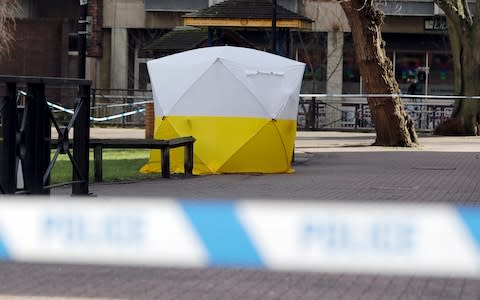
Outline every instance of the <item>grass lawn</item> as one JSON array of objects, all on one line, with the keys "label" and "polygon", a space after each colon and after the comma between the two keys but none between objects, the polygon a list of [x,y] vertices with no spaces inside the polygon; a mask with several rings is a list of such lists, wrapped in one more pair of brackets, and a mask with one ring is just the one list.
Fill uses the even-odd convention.
[{"label": "grass lawn", "polygon": [[[139,169],[148,161],[150,150],[136,149],[103,149],[103,181],[108,182],[117,181],[136,180],[161,177],[161,173],[155,174],[143,174],[139,172]],[[52,184],[71,181],[72,175],[72,167],[67,155],[60,155],[52,171],[51,180]],[[89,179],[90,182],[94,182],[93,149],[90,152]]]}]

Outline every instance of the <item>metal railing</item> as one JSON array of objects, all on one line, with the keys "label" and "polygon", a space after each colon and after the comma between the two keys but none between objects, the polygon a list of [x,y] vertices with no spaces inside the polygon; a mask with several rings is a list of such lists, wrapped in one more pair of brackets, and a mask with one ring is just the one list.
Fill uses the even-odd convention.
[{"label": "metal railing", "polygon": [[[90,121],[94,124],[100,124],[108,126],[114,126],[127,127],[131,126],[142,127],[145,125],[145,104],[153,102],[151,90],[138,90],[116,89],[95,89],[91,91]],[[61,115],[59,119],[67,119],[68,115],[74,114],[71,105],[65,104],[65,98],[63,101],[56,98],[47,98],[48,104],[56,115]]]},{"label": "metal railing", "polygon": [[152,94],[151,90],[138,90],[116,89],[92,89],[92,102],[91,113],[93,122],[101,122],[102,124],[120,126],[144,126],[145,122],[145,104],[153,102]]},{"label": "metal railing", "polygon": [[[299,104],[297,123],[297,130],[367,130],[374,129],[366,97],[391,97],[392,95],[339,94],[301,94]],[[92,91],[91,122],[107,125],[127,127],[132,126],[141,127],[145,126],[145,104],[153,102],[151,90],[105,90],[97,89]],[[402,98],[405,109],[414,120],[415,128],[420,131],[431,131],[439,124],[450,118],[453,110],[453,103],[455,99],[480,99],[479,97],[434,96],[414,95],[397,95]],[[52,103],[53,107],[59,112],[69,113],[68,109]]]},{"label": "metal railing", "polygon": [[[311,94],[301,94],[299,104],[299,112],[297,120],[297,130],[366,130],[374,128],[372,121],[369,107],[367,101],[367,97],[390,97],[393,95],[359,95],[349,94],[345,95]],[[416,129],[420,131],[431,131],[439,124],[449,119],[452,113],[454,100],[460,98],[471,99],[477,97],[432,96],[408,95],[397,95],[401,97],[406,111],[412,117]]]}]

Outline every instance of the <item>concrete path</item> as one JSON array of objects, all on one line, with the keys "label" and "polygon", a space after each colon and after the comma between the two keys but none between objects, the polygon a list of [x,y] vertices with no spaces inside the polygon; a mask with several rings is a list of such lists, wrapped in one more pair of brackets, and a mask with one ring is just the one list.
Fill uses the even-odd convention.
[{"label": "concrete path", "polygon": [[[374,140],[374,134],[327,132],[300,132],[297,139],[295,173],[266,175],[250,174],[180,177],[119,184],[95,184],[90,187],[91,191],[100,196],[127,197],[133,200],[138,197],[163,197],[215,199],[249,198],[256,199],[280,199],[284,201],[297,201],[302,198],[317,201],[367,201],[469,204],[480,205],[480,137],[421,137],[422,147],[410,149],[368,147]],[[172,269],[166,268],[0,263],[0,299],[173,299],[177,300],[210,299],[359,299],[370,300],[383,299],[480,300],[480,280],[449,277],[386,276],[355,274],[291,273],[232,269]],[[103,130],[92,130],[92,137],[143,137],[143,130],[108,131]],[[54,192],[68,194],[68,189]]]},{"label": "concrete path", "polygon": [[[296,152],[328,152],[332,151],[339,152],[367,152],[390,151],[424,151],[457,152],[474,152],[480,150],[480,137],[448,137],[434,136],[427,134],[420,135],[420,140],[421,146],[417,148],[381,147],[369,147],[375,140],[375,133],[369,133],[349,132],[327,131],[316,131],[312,132],[306,131],[297,132]],[[126,138],[141,139],[145,138],[145,133],[144,129],[128,128],[123,129],[115,128],[91,128],[91,138]],[[51,135],[56,136],[56,134],[53,130]]]}]

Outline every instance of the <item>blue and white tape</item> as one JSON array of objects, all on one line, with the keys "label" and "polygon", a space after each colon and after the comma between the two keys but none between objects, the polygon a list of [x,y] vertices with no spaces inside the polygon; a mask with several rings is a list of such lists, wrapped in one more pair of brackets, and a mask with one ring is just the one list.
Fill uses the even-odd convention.
[{"label": "blue and white tape", "polygon": [[[125,117],[139,113],[143,113],[147,110],[144,108],[141,108],[109,116],[103,117],[90,117],[90,120],[94,122],[103,122]],[[74,114],[74,110],[59,105],[47,100],[47,105],[59,111],[67,113],[72,115]],[[106,106],[108,107],[113,107],[126,106],[130,107],[134,106],[143,105],[149,103],[154,103],[150,99],[149,101],[145,101],[129,103],[125,104],[114,104]],[[28,95],[25,91],[19,90],[18,92],[18,96],[26,96]]]},{"label": "blue and white tape", "polygon": [[15,201],[0,201],[0,259],[13,261],[38,262],[123,264],[187,267],[246,267],[282,271],[355,272],[369,273],[480,277],[480,207],[460,207],[441,205],[330,203],[307,201],[267,201],[263,200],[209,201],[166,199],[150,201],[140,199],[122,200],[115,199],[77,200],[15,199]]},{"label": "blue and white tape", "polygon": [[[90,117],[90,120],[94,122],[102,122],[116,119],[121,118],[139,113],[144,113],[146,109],[144,108],[140,108],[134,110],[109,116],[103,117]],[[63,112],[74,115],[74,111],[71,109],[65,108],[49,101],[47,101],[47,104],[51,107]]]}]

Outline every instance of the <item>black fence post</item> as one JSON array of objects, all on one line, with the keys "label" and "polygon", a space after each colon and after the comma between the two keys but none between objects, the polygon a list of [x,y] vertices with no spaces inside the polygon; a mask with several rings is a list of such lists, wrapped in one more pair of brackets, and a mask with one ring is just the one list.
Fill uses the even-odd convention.
[{"label": "black fence post", "polygon": [[316,98],[314,97],[312,97],[310,105],[310,111],[309,109],[310,115],[310,130],[315,130],[316,126],[316,109]]},{"label": "black fence post", "polygon": [[102,165],[103,159],[103,151],[102,146],[103,145],[99,144],[94,146],[94,181],[97,182],[102,182],[103,180],[103,163]]},{"label": "black fence post", "polygon": [[73,171],[73,179],[80,182],[73,183],[72,188],[72,195],[89,195],[89,189],[88,185],[89,175],[89,146],[90,108],[90,97],[91,93],[90,89],[90,85],[79,85],[79,91],[80,101],[78,109],[78,114],[74,124],[73,155],[73,159],[76,163],[79,169],[80,177]]},{"label": "black fence post", "polygon": [[2,192],[6,194],[14,194],[16,191],[17,168],[16,163],[16,150],[17,148],[16,143],[17,121],[17,108],[16,99],[17,95],[16,84],[8,81],[6,85],[7,93],[4,99],[2,114],[2,127],[3,131],[2,133],[3,139],[2,152],[1,179],[0,177],[1,182]]},{"label": "black fence post", "polygon": [[80,10],[78,32],[78,77],[81,79],[85,79],[86,71],[86,62],[87,40],[87,28],[88,0],[80,0]]},{"label": "black fence post", "polygon": [[[49,118],[48,106],[46,105],[45,90],[45,83],[30,83],[27,85],[28,95],[25,105],[27,111],[24,115],[27,119],[27,125],[25,129],[25,150],[26,152],[24,172],[25,184],[26,191],[33,194],[50,194],[50,189],[44,189],[43,176],[50,162],[50,150],[51,122]],[[47,182],[49,185],[50,178]]]},{"label": "black fence post", "polygon": [[355,117],[355,121],[354,128],[357,129],[358,129],[359,119],[359,117],[360,105],[356,104],[355,107],[355,111],[354,115]]},{"label": "black fence post", "polygon": [[271,43],[272,43],[271,47],[272,49],[271,50],[273,54],[278,54],[277,47],[277,0],[273,0],[272,3],[272,26],[271,31],[272,35],[272,39]]},{"label": "black fence post", "polygon": [[91,111],[90,115],[94,117],[96,116],[96,89],[91,89],[91,106],[93,110]]}]

